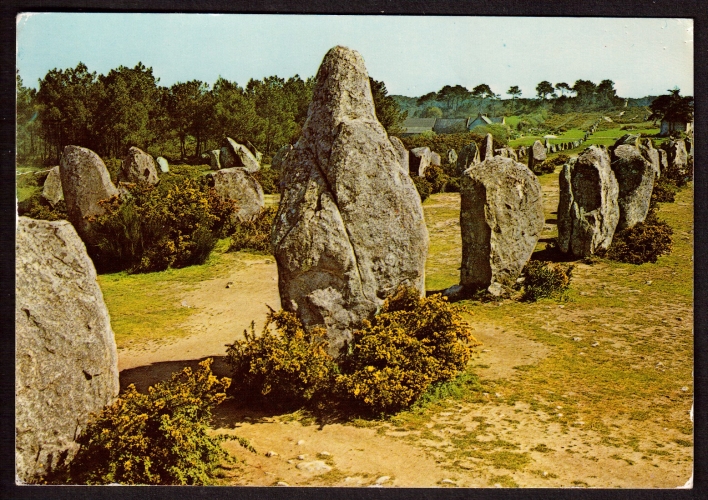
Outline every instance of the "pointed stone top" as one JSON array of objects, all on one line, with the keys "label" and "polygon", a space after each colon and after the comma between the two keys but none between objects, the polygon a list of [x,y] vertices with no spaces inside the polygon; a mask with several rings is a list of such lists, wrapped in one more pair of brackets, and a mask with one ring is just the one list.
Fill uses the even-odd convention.
[{"label": "pointed stone top", "polygon": [[329,50],[323,60],[316,76],[316,83],[305,129],[313,129],[322,130],[322,126],[330,130],[344,120],[376,121],[375,110],[367,72],[363,58],[357,51],[341,46],[336,46]]}]

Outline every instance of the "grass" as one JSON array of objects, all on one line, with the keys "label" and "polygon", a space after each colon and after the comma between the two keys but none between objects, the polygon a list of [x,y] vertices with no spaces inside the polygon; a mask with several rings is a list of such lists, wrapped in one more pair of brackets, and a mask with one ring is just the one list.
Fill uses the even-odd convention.
[{"label": "grass", "polygon": [[228,247],[228,239],[219,241],[215,249],[205,263],[180,269],[170,269],[160,272],[140,274],[129,274],[125,272],[99,275],[98,281],[111,317],[111,322],[118,348],[122,348],[152,340],[167,341],[191,333],[179,326],[195,311],[191,308],[183,306],[180,299],[180,292],[188,291],[203,281],[214,277],[226,270],[229,266],[238,265],[239,255],[225,252]]}]

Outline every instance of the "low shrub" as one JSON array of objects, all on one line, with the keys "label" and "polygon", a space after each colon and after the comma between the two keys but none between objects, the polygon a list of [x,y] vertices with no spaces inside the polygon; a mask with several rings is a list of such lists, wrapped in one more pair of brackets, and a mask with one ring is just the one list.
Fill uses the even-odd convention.
[{"label": "low shrub", "polygon": [[411,405],[434,384],[441,384],[458,376],[470,359],[473,347],[479,344],[472,335],[469,326],[461,317],[460,310],[439,295],[421,299],[417,290],[403,287],[385,301],[379,314],[354,333],[352,340],[336,359],[327,354],[326,330],[322,327],[306,329],[293,313],[271,310],[262,334],[258,336],[252,323],[250,332],[244,331],[245,339],[236,341],[227,347],[227,357],[234,379],[241,382],[233,390],[251,395],[258,394],[280,404],[343,405],[366,414],[392,413]]},{"label": "low shrub", "polygon": [[675,196],[679,189],[674,181],[665,175],[664,175],[659,178],[655,179],[652,193],[651,195],[650,206],[655,207],[657,203],[669,203],[675,201]]},{"label": "low shrub", "polygon": [[[193,372],[189,367],[172,375],[171,380],[159,383],[149,388],[147,394],[138,392],[132,383],[114,403],[106,407],[88,425],[78,439],[80,449],[69,465],[62,482],[77,484],[109,484],[194,485],[212,483],[216,469],[229,456],[220,443],[231,436],[210,435],[209,428],[213,408],[225,399],[230,382],[228,378],[217,379],[211,372],[212,359],[207,359]],[[243,446],[250,447],[244,440],[237,439]]]},{"label": "low shrub", "polygon": [[116,185],[118,184],[119,175],[122,167],[122,160],[115,158],[109,158],[103,160],[106,167],[110,176],[112,182]]},{"label": "low shrub", "polygon": [[430,185],[430,190],[431,194],[439,193],[447,191],[447,186],[451,178],[442,167],[434,165],[430,165],[426,170],[424,175],[425,179]]},{"label": "low shrub", "polygon": [[424,177],[414,176],[411,178],[420,196],[422,203],[430,196],[431,192],[431,186],[429,181]]},{"label": "low shrub", "polygon": [[106,211],[103,215],[92,218],[92,228],[97,242],[87,248],[100,272],[126,270],[133,273],[159,271],[172,267],[178,268],[203,263],[215,245],[218,237],[230,229],[230,220],[235,207],[234,203],[222,201],[213,189],[198,181],[187,179],[169,186],[157,187],[142,183],[132,186],[129,196],[123,198],[115,197],[101,202]]},{"label": "low shrub", "polygon": [[380,311],[371,322],[365,321],[363,328],[354,332],[351,344],[339,363],[341,374],[336,377],[336,392],[366,412],[377,413],[392,413],[409,406],[433,384],[453,379],[467,364],[471,356],[473,346],[479,345],[457,307],[450,304],[440,294],[421,299],[418,291],[412,288],[400,287],[396,293],[385,301]]},{"label": "low shrub", "polygon": [[42,197],[41,191],[34,193],[26,199],[18,203],[17,208],[19,216],[25,216],[35,219],[39,219],[51,221],[62,220],[67,220],[66,204],[63,200],[59,201],[53,208],[50,203]]},{"label": "low shrub", "polygon": [[252,175],[260,184],[263,190],[264,194],[279,194],[279,186],[280,172],[277,171],[269,167],[263,167]]},{"label": "low shrub", "polygon": [[245,340],[238,340],[227,346],[226,356],[235,380],[239,380],[240,385],[234,390],[252,394],[256,393],[282,403],[301,403],[320,398],[325,394],[329,393],[336,368],[334,361],[326,352],[326,330],[322,328],[305,329],[295,314],[282,310],[277,312],[271,309],[261,336],[256,336],[253,323],[250,332],[244,331]]},{"label": "low shrub", "polygon": [[524,281],[524,291],[523,300],[534,301],[542,298],[562,297],[569,287],[574,266],[570,264],[556,263],[548,261],[534,261],[528,262],[523,271]]},{"label": "low shrub", "polygon": [[270,241],[270,235],[277,211],[277,207],[270,206],[264,208],[260,213],[250,220],[235,222],[231,236],[231,242],[229,247],[229,251],[233,251],[246,250],[265,253],[272,254],[272,249]]},{"label": "low shrub", "polygon": [[672,236],[673,232],[672,228],[665,222],[657,219],[653,210],[644,222],[639,223],[634,226],[615,233],[612,243],[604,256],[611,260],[632,264],[655,263],[660,255],[667,255],[671,253],[673,242]]},{"label": "low shrub", "polygon": [[533,172],[538,175],[552,173],[554,172],[556,167],[561,166],[568,162],[570,158],[564,154],[560,154],[553,158],[549,158],[542,162],[533,166]]}]

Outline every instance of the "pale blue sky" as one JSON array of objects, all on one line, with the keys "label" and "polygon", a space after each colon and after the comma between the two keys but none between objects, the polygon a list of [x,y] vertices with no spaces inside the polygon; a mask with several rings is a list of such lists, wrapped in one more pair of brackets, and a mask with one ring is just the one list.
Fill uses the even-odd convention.
[{"label": "pale blue sky", "polygon": [[444,85],[461,84],[469,89],[483,82],[505,98],[508,87],[519,84],[525,97],[534,97],[536,84],[543,80],[573,84],[578,78],[599,82],[606,78],[614,81],[620,97],[638,97],[663,93],[677,85],[684,95],[693,95],[693,22],[689,19],[466,17],[257,15],[42,13],[18,16],[17,65],[26,86],[38,87],[38,82],[50,69],[75,67],[81,60],[92,71],[104,74],[120,65],[132,67],[139,61],[152,68],[162,85],[197,79],[213,84],[219,75],[245,86],[249,79],[275,75],[283,77],[314,75],[326,51],[334,45],[346,45],[362,53],[371,76],[386,83],[389,93],[416,96],[440,89]]}]

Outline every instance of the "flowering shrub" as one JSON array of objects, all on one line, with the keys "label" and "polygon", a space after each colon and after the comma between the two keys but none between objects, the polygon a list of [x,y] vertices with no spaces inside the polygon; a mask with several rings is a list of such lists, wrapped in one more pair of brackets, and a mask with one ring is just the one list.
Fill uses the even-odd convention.
[{"label": "flowering shrub", "polygon": [[130,191],[130,195],[122,199],[116,196],[101,202],[106,211],[103,215],[92,218],[92,231],[96,236],[97,244],[88,247],[94,261],[101,271],[114,271],[126,269],[132,272],[145,272],[165,270],[169,267],[183,267],[204,262],[215,245],[218,237],[229,231],[231,215],[235,208],[233,203],[222,201],[213,189],[192,179],[186,179],[165,189],[143,183],[135,184]]},{"label": "flowering shrub", "polygon": [[[221,462],[229,457],[220,444],[227,436],[213,436],[207,431],[213,408],[225,399],[225,390],[231,385],[228,378],[217,379],[211,372],[211,358],[201,362],[196,372],[188,368],[172,375],[171,381],[159,383],[149,388],[147,394],[139,393],[132,384],[113,404],[108,406],[89,424],[78,440],[81,447],[68,468],[66,482],[84,484],[155,484],[166,485],[209,484]],[[245,441],[239,440],[242,445],[249,446]]]},{"label": "flowering shrub", "polygon": [[276,207],[269,206],[264,208],[260,213],[250,220],[244,221],[239,221],[234,224],[231,237],[230,251],[248,250],[272,254],[272,250],[270,242],[270,235],[277,211]]},{"label": "flowering shrub", "polygon": [[386,300],[379,314],[353,335],[352,345],[340,363],[341,374],[336,377],[336,390],[339,395],[350,400],[363,409],[375,413],[392,413],[411,405],[432,384],[452,379],[465,367],[471,356],[473,346],[480,345],[472,335],[468,324],[463,320],[457,307],[450,304],[440,294],[422,299],[416,289],[401,287],[393,296]]},{"label": "flowering shrub", "polygon": [[664,221],[658,219],[652,210],[644,222],[639,223],[634,226],[615,233],[612,243],[604,256],[611,260],[634,264],[640,264],[649,262],[655,263],[660,255],[666,255],[671,253],[673,242],[672,236],[673,232],[672,228]]},{"label": "flowering shrub", "polygon": [[285,311],[275,311],[271,309],[261,336],[256,336],[253,323],[250,332],[244,331],[245,338],[227,346],[227,360],[232,369],[232,376],[242,384],[235,390],[256,392],[282,402],[304,402],[328,392],[336,367],[333,359],[326,353],[326,331],[322,328],[305,329],[295,314]]}]

